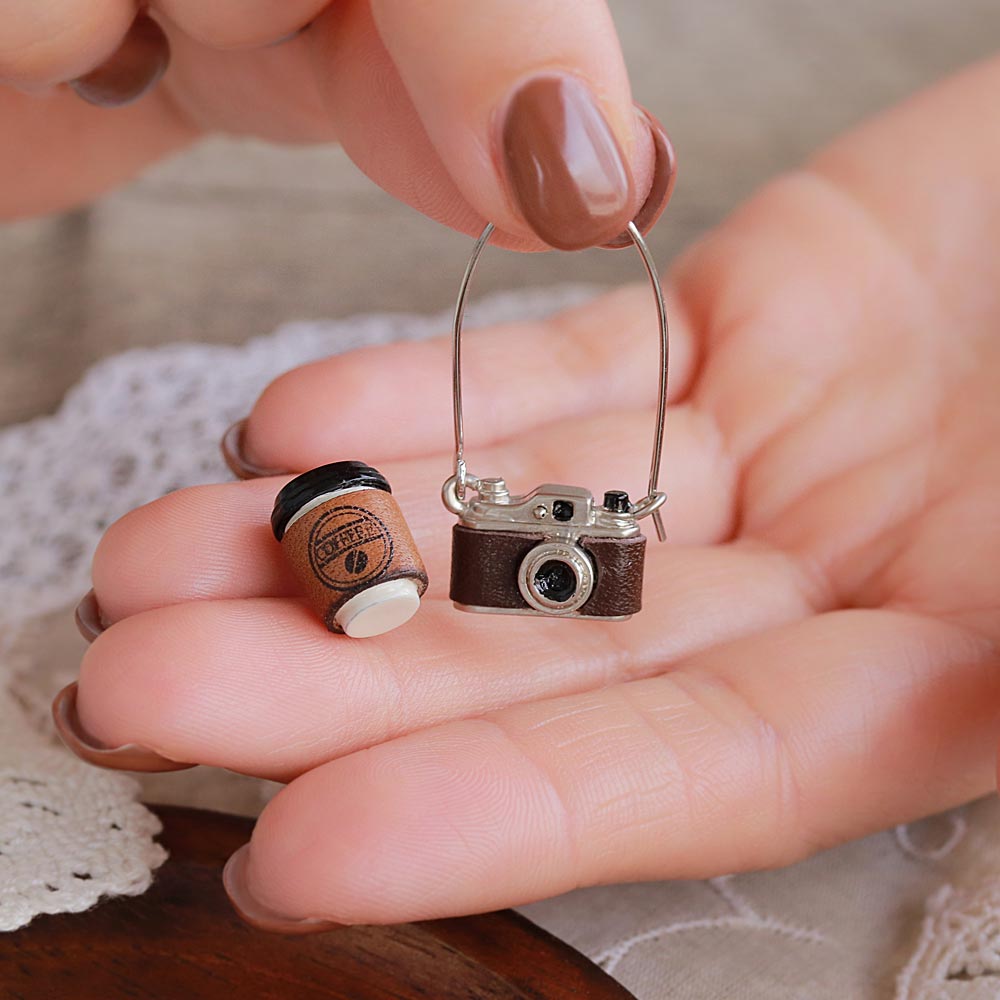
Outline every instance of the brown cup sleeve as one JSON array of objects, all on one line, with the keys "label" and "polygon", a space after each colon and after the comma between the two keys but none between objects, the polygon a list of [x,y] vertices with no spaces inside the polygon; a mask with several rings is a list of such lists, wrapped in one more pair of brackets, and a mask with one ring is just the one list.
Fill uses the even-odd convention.
[{"label": "brown cup sleeve", "polygon": [[393,496],[383,490],[365,489],[343,494],[320,505],[296,520],[284,533],[281,546],[307,601],[331,631],[342,632],[335,620],[336,613],[350,598],[375,585],[401,578],[413,579],[422,597],[428,582],[426,571],[409,529]]}]

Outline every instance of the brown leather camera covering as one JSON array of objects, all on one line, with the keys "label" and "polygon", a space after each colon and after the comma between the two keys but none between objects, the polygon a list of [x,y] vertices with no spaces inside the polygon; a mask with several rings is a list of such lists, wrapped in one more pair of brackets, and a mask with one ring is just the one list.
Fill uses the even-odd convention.
[{"label": "brown leather camera covering", "polygon": [[[531,610],[521,595],[517,581],[518,569],[525,555],[536,545],[548,537],[541,534],[474,529],[457,524],[453,527],[451,599],[462,605],[508,609]],[[582,537],[577,542],[592,558],[595,568],[595,583],[592,595],[579,611],[581,615],[605,617],[630,615],[640,611],[646,539],[641,535],[625,539]]]},{"label": "brown leather camera covering", "polygon": [[285,532],[281,545],[308,601],[331,631],[341,632],[334,619],[335,614],[346,601],[369,587],[399,578],[414,579],[422,596],[427,586],[427,574],[408,527],[396,502],[390,493],[375,489],[363,489],[341,495],[313,509],[294,522]]}]

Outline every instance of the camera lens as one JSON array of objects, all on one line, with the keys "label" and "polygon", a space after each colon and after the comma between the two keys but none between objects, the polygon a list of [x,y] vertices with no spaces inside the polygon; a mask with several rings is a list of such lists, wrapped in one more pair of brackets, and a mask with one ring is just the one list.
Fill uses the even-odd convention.
[{"label": "camera lens", "polygon": [[569,600],[577,590],[577,580],[575,572],[566,562],[552,559],[545,562],[536,572],[533,579],[534,588],[538,595],[548,601],[561,604]]},{"label": "camera lens", "polygon": [[595,567],[588,553],[574,542],[550,541],[538,544],[525,555],[518,570],[518,588],[526,604],[536,611],[547,614],[560,615],[575,614],[586,604],[593,591],[595,583]]}]

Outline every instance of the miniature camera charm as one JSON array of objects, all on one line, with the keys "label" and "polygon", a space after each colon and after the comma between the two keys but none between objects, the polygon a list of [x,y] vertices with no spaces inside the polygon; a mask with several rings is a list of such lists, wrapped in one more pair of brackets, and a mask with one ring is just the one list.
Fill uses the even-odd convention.
[{"label": "miniature camera charm", "polygon": [[277,496],[271,519],[272,528],[309,602],[330,630],[359,638],[380,635],[405,623],[415,614],[428,582],[423,563],[386,479],[377,470],[361,462],[345,461],[316,468],[289,482]]},{"label": "miniature camera charm", "polygon": [[452,599],[461,610],[542,614],[618,620],[640,611],[645,541],[626,493],[614,490],[605,494],[603,505],[596,505],[590,492],[576,487],[546,484],[526,496],[510,497],[503,479],[479,480],[478,497],[454,508],[460,519],[453,529]]},{"label": "miniature camera charm", "polygon": [[451,600],[462,611],[553,616],[623,621],[641,609],[646,540],[640,531],[639,520],[652,514],[661,542],[665,537],[659,510],[666,497],[657,487],[662,446],[667,387],[668,331],[662,292],[654,265],[638,229],[631,222],[627,231],[641,255],[656,298],[660,333],[659,404],[647,496],[634,504],[623,490],[608,490],[599,505],[587,489],[548,483],[525,495],[512,496],[504,479],[471,477],[465,466],[461,381],[461,327],[468,288],[479,257],[494,227],[487,225],[474,249],[460,288],[454,321],[453,368],[455,440],[455,473],[443,484],[442,497],[446,507],[459,518],[452,535]]}]

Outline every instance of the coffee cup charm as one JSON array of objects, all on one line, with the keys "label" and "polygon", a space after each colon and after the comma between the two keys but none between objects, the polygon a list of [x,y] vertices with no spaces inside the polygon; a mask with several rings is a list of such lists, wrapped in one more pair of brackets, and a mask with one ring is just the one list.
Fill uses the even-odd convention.
[{"label": "coffee cup charm", "polygon": [[385,477],[373,467],[358,461],[343,461],[313,469],[288,483],[277,495],[271,519],[272,529],[309,603],[331,631],[359,638],[380,635],[405,623],[416,613],[428,582],[426,571],[409,529]]}]

